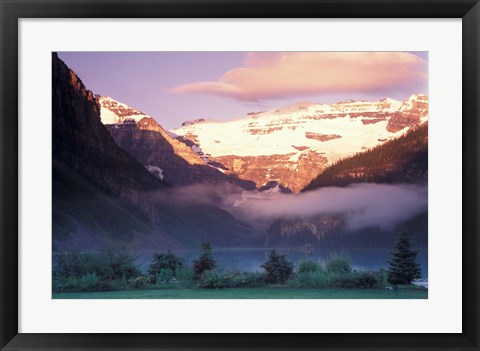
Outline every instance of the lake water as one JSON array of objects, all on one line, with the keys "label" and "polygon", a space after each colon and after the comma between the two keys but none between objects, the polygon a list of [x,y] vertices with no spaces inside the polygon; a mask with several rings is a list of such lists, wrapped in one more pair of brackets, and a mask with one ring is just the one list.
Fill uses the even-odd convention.
[{"label": "lake water", "polygon": [[[388,260],[392,258],[389,250],[379,249],[346,249],[342,250],[322,249],[314,249],[310,251],[276,249],[277,252],[286,255],[288,260],[292,261],[296,264],[304,260],[314,260],[324,264],[330,257],[340,255],[348,257],[352,265],[353,269],[360,271],[376,271],[383,268],[388,269]],[[241,271],[262,271],[261,265],[265,262],[271,249],[217,249],[212,252],[220,267],[227,268],[235,268]],[[147,269],[154,252],[146,251],[134,253],[137,258],[137,262],[143,270]],[[417,261],[420,265],[422,272],[422,278],[428,278],[428,257],[426,249],[418,252]],[[185,259],[188,266],[202,253],[199,251],[179,251],[175,253]]]}]

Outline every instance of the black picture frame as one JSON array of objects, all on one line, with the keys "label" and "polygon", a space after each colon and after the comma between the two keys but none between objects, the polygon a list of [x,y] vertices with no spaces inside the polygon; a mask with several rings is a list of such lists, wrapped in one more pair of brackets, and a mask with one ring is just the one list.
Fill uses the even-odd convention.
[{"label": "black picture frame", "polygon": [[[394,350],[426,349],[435,350],[479,350],[479,223],[478,219],[479,177],[479,110],[480,5],[477,0],[260,0],[199,0],[111,0],[26,0],[0,0],[1,22],[1,81],[0,150],[1,164],[0,183],[1,187],[0,214],[1,231],[0,236],[0,349],[5,350],[43,350],[64,349],[89,350],[112,349],[122,350],[211,349],[282,349],[355,350],[359,349]],[[232,334],[18,334],[18,118],[18,19],[23,18],[133,18],[241,18],[245,17],[264,18],[462,18],[463,94],[463,132],[462,151],[463,169],[462,259],[463,269],[462,318],[463,330],[460,334]]]}]

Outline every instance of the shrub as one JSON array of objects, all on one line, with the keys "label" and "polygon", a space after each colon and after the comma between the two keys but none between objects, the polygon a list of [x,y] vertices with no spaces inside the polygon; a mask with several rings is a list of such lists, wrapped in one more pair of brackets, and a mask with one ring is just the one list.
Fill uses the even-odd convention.
[{"label": "shrub", "polygon": [[335,274],[347,274],[351,272],[352,270],[349,260],[343,257],[339,257],[337,258],[331,259],[327,264],[326,268],[327,272]]},{"label": "shrub", "polygon": [[61,253],[56,256],[56,264],[54,268],[54,274],[66,277],[74,277],[79,278],[89,273],[96,273],[101,280],[115,280],[128,279],[139,275],[140,271],[134,263],[134,258],[126,253],[121,252],[107,251],[109,252],[89,253],[83,253],[75,252]]},{"label": "shrub", "polygon": [[52,278],[52,288],[53,292],[62,292],[65,290],[67,283],[68,278],[65,277],[57,274],[54,274]]},{"label": "shrub", "polygon": [[288,283],[289,286],[296,288],[315,288],[328,287],[330,284],[330,279],[329,275],[324,272],[320,270],[315,271],[308,271],[299,273],[292,278]]},{"label": "shrub", "polygon": [[67,291],[71,292],[90,291],[101,291],[114,290],[119,287],[117,287],[111,282],[102,281],[95,273],[88,273],[79,278],[73,277],[67,277],[56,275],[54,275],[53,280],[53,292],[63,292]]},{"label": "shrub", "polygon": [[91,253],[82,253],[76,252],[62,253],[55,256],[56,262],[53,272],[53,278],[52,285],[53,291],[105,291],[109,290],[122,289],[127,286],[127,280],[131,280],[140,274],[140,272],[134,262],[134,258],[125,253],[121,252],[107,251],[109,252]]},{"label": "shrub", "polygon": [[299,264],[298,269],[298,274],[302,274],[303,273],[321,271],[322,269],[321,267],[317,262],[313,261],[303,261]]},{"label": "shrub", "polygon": [[382,268],[377,272],[375,272],[376,276],[378,277],[381,282],[382,286],[384,286],[388,285],[388,272],[383,268]]},{"label": "shrub", "polygon": [[194,278],[194,274],[193,270],[189,267],[184,267],[177,271],[176,276],[177,281],[183,288],[192,287],[194,284],[193,280]]},{"label": "shrub", "polygon": [[198,287],[202,288],[213,289],[218,289],[223,288],[232,287],[233,283],[232,282],[232,276],[225,273],[212,271],[208,271],[203,274],[202,278],[199,282]]},{"label": "shrub", "polygon": [[357,287],[362,288],[374,288],[379,287],[382,285],[382,281],[381,276],[373,274],[374,273],[364,272],[360,272],[362,273],[357,273]]},{"label": "shrub", "polygon": [[338,288],[375,288],[381,286],[381,281],[378,277],[371,273],[367,272],[363,272],[359,273],[355,273],[346,275],[342,275],[336,276],[333,280],[333,285]]},{"label": "shrub", "polygon": [[286,282],[290,277],[293,273],[294,268],[294,264],[286,259],[286,255],[278,255],[275,250],[272,250],[268,257],[268,260],[260,267],[264,268],[267,274],[267,282],[271,284],[282,284]]},{"label": "shrub", "polygon": [[143,276],[137,276],[129,281],[130,286],[134,289],[139,290],[144,289],[148,284],[149,280],[147,277]]},{"label": "shrub", "polygon": [[174,273],[171,269],[167,268],[163,268],[157,273],[156,278],[156,284],[165,283],[169,284],[170,283],[173,281],[174,277]]},{"label": "shrub", "polygon": [[54,275],[52,281],[52,287],[54,292],[75,291],[81,291],[80,286],[78,281],[79,279],[75,277],[67,277],[59,275]]},{"label": "shrub", "polygon": [[349,275],[337,275],[339,276],[332,277],[332,286],[338,288],[347,288],[347,289],[356,287],[355,278]]},{"label": "shrub", "polygon": [[78,284],[81,290],[84,291],[95,291],[99,290],[99,284],[100,280],[96,273],[92,273],[88,273],[84,275],[78,279]]},{"label": "shrub", "polygon": [[217,270],[206,272],[198,282],[198,287],[201,288],[217,289],[224,288],[237,288],[258,287],[266,286],[266,277],[265,273],[253,272],[222,271]]},{"label": "shrub", "polygon": [[165,253],[167,254],[155,253],[153,257],[148,271],[150,275],[156,276],[158,274],[163,270],[170,270],[172,277],[176,277],[177,271],[183,268],[184,264],[184,259],[176,255],[169,250]]},{"label": "shrub", "polygon": [[239,288],[245,288],[249,287],[252,288],[257,287],[261,287],[266,285],[266,276],[264,273],[252,272],[242,272],[244,273],[239,273],[233,276],[231,281],[232,287]]}]

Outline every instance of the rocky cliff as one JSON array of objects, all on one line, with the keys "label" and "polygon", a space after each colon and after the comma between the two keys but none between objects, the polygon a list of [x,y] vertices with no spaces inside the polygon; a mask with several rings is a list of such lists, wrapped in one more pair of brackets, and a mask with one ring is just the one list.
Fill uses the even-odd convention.
[{"label": "rocky cliff", "polygon": [[54,163],[58,163],[70,168],[79,175],[86,178],[108,194],[122,199],[153,221],[154,213],[150,202],[141,194],[167,186],[163,182],[146,170],[141,163],[118,146],[100,121],[100,107],[91,91],[87,90],[81,79],[60,60],[54,52],[52,59],[52,134],[53,146],[52,155]]}]

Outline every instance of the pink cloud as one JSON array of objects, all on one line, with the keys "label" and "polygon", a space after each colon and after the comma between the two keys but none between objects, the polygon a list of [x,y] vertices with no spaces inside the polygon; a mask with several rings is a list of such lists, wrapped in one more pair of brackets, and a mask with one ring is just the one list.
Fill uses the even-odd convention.
[{"label": "pink cloud", "polygon": [[233,69],[225,73],[216,81],[196,82],[172,87],[170,91],[176,93],[191,93],[224,96],[240,100],[251,101],[317,93],[362,92],[380,91],[393,88],[414,87],[427,81],[428,69],[426,61],[415,55],[403,52],[309,52],[263,53],[248,53],[243,67]]}]

